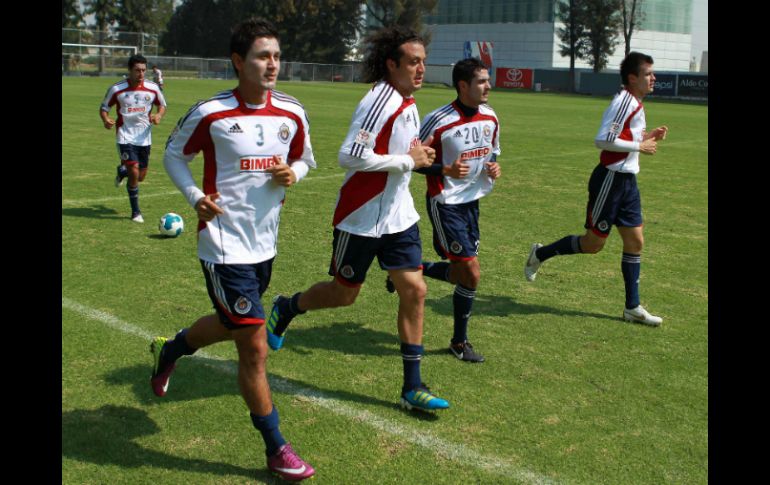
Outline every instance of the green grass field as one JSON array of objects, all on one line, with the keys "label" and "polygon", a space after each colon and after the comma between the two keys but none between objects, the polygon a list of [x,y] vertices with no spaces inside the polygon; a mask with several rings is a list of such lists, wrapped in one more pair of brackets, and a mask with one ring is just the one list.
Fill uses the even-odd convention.
[{"label": "green grass field", "polygon": [[[660,329],[627,324],[620,320],[624,299],[620,262],[622,246],[615,230],[601,254],[554,258],[543,265],[535,283],[525,282],[522,269],[530,244],[582,233],[588,177],[599,155],[592,141],[609,98],[495,91],[490,97],[502,124],[502,178],[481,205],[481,282],[469,329],[470,339],[488,361],[479,365],[462,364],[445,351],[452,332],[452,286],[428,279],[422,378],[453,407],[435,416],[405,413],[396,406],[402,373],[396,328],[397,298],[384,290],[384,273],[374,264],[355,306],[309,313],[293,322],[283,351],[270,354],[268,369],[284,435],[317,470],[316,484],[399,483],[705,484],[708,480],[708,106],[645,101],[649,127],[667,124],[671,130],[654,157],[643,157],[639,183],[644,205],[646,242],[641,277],[642,304],[665,319]],[[167,83],[168,116],[155,130],[150,172],[139,193],[146,224],[132,224],[125,187],[113,188],[116,154],[114,134],[102,128],[97,109],[112,79],[62,78],[62,477],[65,484],[214,484],[279,483],[266,470],[263,441],[252,425],[235,380],[236,353],[232,343],[218,343],[180,361],[165,398],[155,398],[148,385],[151,362],[148,345],[152,335],[170,336],[212,310],[196,255],[195,215],[162,168],[163,147],[170,130],[193,103],[235,85],[232,81],[175,80]],[[287,194],[272,282],[262,302],[269,309],[273,295],[301,290],[325,278],[331,253],[331,218],[343,173],[335,159],[354,108],[368,86],[361,84],[286,83],[278,88],[299,98],[307,108],[318,168]],[[419,211],[426,259],[435,260],[424,202],[425,182],[416,174],[411,187]],[[415,94],[422,115],[454,98],[452,89],[429,86]],[[157,220],[169,210],[183,215],[188,231],[174,240],[157,235]],[[200,181],[201,155],[190,166]]]}]

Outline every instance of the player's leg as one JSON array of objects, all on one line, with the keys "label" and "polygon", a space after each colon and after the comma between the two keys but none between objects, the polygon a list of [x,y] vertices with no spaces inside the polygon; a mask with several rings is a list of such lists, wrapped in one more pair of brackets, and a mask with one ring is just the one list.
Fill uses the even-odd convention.
[{"label": "player's leg", "polygon": [[139,148],[129,144],[119,144],[118,146],[121,153],[122,166],[126,168],[126,175],[128,179],[127,187],[127,191],[132,212],[131,217],[132,221],[140,223],[144,222],[139,205],[139,165],[140,155],[137,150]]},{"label": "player's leg", "polygon": [[360,237],[335,228],[333,242],[333,253],[328,274],[335,277],[332,281],[316,283],[306,291],[296,293],[291,297],[279,295],[274,298],[273,305],[267,325],[268,343],[271,349],[278,350],[283,346],[286,329],[295,316],[310,310],[348,306],[355,302],[375,254],[376,238]]},{"label": "player's leg", "polygon": [[480,281],[480,266],[477,256],[469,259],[451,261],[450,278],[456,284],[453,296],[453,335],[450,342],[449,351],[458,359],[468,362],[483,362],[485,358],[474,349],[468,338],[468,324],[470,319],[478,285]]},{"label": "player's leg", "polygon": [[139,151],[139,161],[138,182],[143,182],[145,179],[148,172],[150,152],[151,150],[151,145],[146,146],[138,147]]},{"label": "player's leg", "polygon": [[422,251],[418,225],[416,224],[400,233],[383,236],[383,242],[377,254],[381,268],[387,270],[399,296],[399,305],[397,323],[400,341],[403,366],[403,383],[401,397],[401,405],[409,410],[414,407],[425,410],[444,409],[450,407],[448,402],[435,396],[421,380],[420,365],[424,349],[422,342],[423,334],[424,304],[427,288],[420,266]]}]

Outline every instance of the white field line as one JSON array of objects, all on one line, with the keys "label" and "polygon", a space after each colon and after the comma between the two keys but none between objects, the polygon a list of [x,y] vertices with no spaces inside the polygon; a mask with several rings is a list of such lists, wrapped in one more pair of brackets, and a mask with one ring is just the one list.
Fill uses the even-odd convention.
[{"label": "white field line", "polygon": [[[83,206],[98,203],[117,201],[122,201],[128,199],[124,189],[120,191],[120,195],[93,199],[62,199],[62,206]],[[165,197],[177,194],[181,196],[180,192],[176,190],[172,191],[146,194],[140,194],[140,199],[159,197]],[[344,176],[344,172],[335,175],[315,176],[311,176],[304,179],[300,182],[300,187],[303,182],[309,181],[336,178],[341,178]]]},{"label": "white field line", "polygon": [[[422,447],[437,454],[461,463],[466,466],[472,466],[516,482],[528,484],[559,485],[558,482],[497,457],[482,454],[461,444],[456,444],[434,436],[427,431],[414,429],[382,417],[368,411],[357,409],[343,402],[327,396],[320,392],[293,384],[282,378],[270,375],[269,379],[271,388],[279,392],[300,397],[335,414],[349,418],[354,423],[362,423],[371,427],[398,440],[403,440]],[[62,307],[80,314],[85,317],[101,322],[114,329],[149,341],[154,337],[145,330],[122,320],[110,314],[81,304],[66,297],[62,297]],[[235,363],[200,350],[191,357],[206,360],[212,367],[229,374],[236,375],[237,371]]]}]

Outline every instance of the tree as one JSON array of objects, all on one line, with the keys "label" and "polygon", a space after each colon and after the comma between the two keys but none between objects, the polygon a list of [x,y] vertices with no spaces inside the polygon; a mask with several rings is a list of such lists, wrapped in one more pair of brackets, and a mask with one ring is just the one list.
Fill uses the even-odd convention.
[{"label": "tree", "polygon": [[62,0],[62,28],[74,27],[78,27],[83,18],[83,14],[80,10],[78,0]]},{"label": "tree", "polygon": [[[118,13],[117,0],[84,0],[84,7],[85,5],[84,15],[89,15],[93,14],[95,19],[95,26],[97,30],[97,44],[104,44],[105,38],[105,32],[116,22]],[[99,61],[98,68],[99,72],[103,72],[104,68],[104,51],[100,47],[99,54]]]},{"label": "tree", "polygon": [[588,63],[592,66],[595,74],[607,67],[608,57],[613,54],[622,22],[620,12],[620,0],[584,0],[586,7],[584,25],[587,31]]},{"label": "tree", "polygon": [[430,43],[431,33],[424,29],[424,25],[422,19],[423,15],[433,12],[438,3],[438,0],[367,0],[366,5],[368,13],[384,27],[388,27],[397,25],[409,28],[419,33],[425,41],[426,46]]},{"label": "tree", "polygon": [[168,25],[168,30],[160,40],[166,54],[211,57],[225,57],[228,51],[231,28],[245,18],[243,12],[269,19],[276,25],[281,37],[282,59],[307,62],[341,63],[361,29],[360,14],[362,0],[285,0],[281,1],[249,0],[219,0],[215,5],[209,0],[186,0],[174,12]]},{"label": "tree", "polygon": [[644,14],[641,10],[643,0],[621,0],[621,13],[623,25],[623,32],[625,44],[625,57],[630,53],[631,40],[634,30],[640,27],[644,19]]},{"label": "tree", "polygon": [[165,30],[173,12],[173,0],[118,0],[118,12],[115,16],[121,31],[137,32],[158,33]]},{"label": "tree", "polygon": [[570,91],[576,92],[575,79],[575,59],[584,59],[588,53],[586,32],[584,24],[585,20],[585,2],[582,0],[560,0],[557,5],[556,18],[565,25],[559,28],[557,33],[561,41],[560,48],[560,53],[562,57],[569,56],[570,60]]}]

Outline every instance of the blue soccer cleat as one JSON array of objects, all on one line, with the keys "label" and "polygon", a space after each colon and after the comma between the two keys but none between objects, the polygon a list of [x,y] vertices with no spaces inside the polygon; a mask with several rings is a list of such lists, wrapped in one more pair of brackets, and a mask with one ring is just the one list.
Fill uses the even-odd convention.
[{"label": "blue soccer cleat", "polygon": [[414,408],[426,411],[431,411],[439,409],[446,409],[450,407],[448,402],[445,400],[435,396],[423,382],[421,385],[406,393],[402,393],[400,404],[404,409],[411,410]]},{"label": "blue soccer cleat", "polygon": [[273,305],[267,324],[267,339],[269,347],[276,352],[282,348],[285,337],[286,329],[280,336],[275,333],[276,326],[285,322],[286,326],[292,319],[286,315],[285,312],[281,312],[281,307],[287,305],[289,302],[289,298],[279,295],[273,299]]}]

